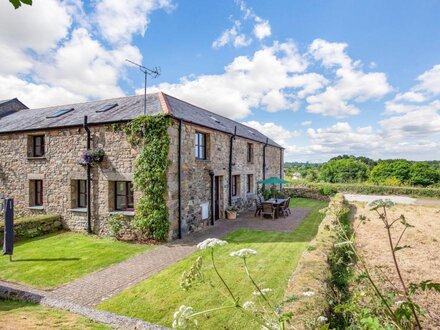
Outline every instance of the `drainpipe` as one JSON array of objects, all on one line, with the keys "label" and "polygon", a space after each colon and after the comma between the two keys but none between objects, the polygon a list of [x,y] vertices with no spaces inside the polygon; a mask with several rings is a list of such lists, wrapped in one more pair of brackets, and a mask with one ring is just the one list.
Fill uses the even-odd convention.
[{"label": "drainpipe", "polygon": [[236,134],[237,129],[236,125],[234,129],[234,133],[230,138],[230,144],[229,163],[229,193],[228,200],[230,207],[232,204],[232,169],[233,151],[233,139],[234,141]]},{"label": "drainpipe", "polygon": [[[91,218],[91,164],[86,164],[87,170],[86,188],[87,198],[87,229],[88,233],[92,233]],[[89,127],[88,128],[87,116],[84,116],[84,122],[83,126],[87,134],[87,150],[91,150],[91,133]]]},{"label": "drainpipe", "polygon": [[181,239],[182,237],[182,120],[179,120],[178,139],[178,238]]},{"label": "drainpipe", "polygon": [[[280,179],[283,179],[283,150],[284,149],[280,148]],[[282,189],[282,184],[280,184],[280,192]]]},{"label": "drainpipe", "polygon": [[[263,176],[263,182],[266,178],[266,148],[268,144],[268,138],[266,138],[266,141],[263,147],[263,170],[262,174]],[[265,184],[263,184],[262,187],[263,191],[265,188]]]},{"label": "drainpipe", "polygon": [[210,184],[211,192],[210,190],[211,196],[211,206],[210,210],[211,216],[211,224],[213,227],[214,223],[214,171],[212,170],[209,171],[211,186]]}]

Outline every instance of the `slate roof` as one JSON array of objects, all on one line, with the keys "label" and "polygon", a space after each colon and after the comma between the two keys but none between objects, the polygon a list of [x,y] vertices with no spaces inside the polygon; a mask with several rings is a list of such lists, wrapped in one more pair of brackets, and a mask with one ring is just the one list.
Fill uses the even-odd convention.
[{"label": "slate roof", "polygon": [[[84,121],[84,116],[88,115],[88,123],[93,125],[128,121],[135,118],[143,113],[144,101],[144,95],[131,96],[109,99],[104,100],[34,109],[25,109],[7,116],[0,119],[0,134],[15,132],[30,131],[54,128],[71,127],[77,127],[82,125]],[[159,92],[147,95],[147,113],[153,115],[161,113],[169,113],[175,118],[191,123],[232,134],[237,126],[237,135],[252,140],[265,143],[267,137],[258,131],[254,129],[230,119],[219,115],[163,93]],[[59,117],[51,118],[46,117],[52,115],[56,112],[65,109],[75,109]],[[113,103],[118,105],[107,112],[95,112]],[[272,140],[268,138],[268,144],[279,147],[282,147]]]}]

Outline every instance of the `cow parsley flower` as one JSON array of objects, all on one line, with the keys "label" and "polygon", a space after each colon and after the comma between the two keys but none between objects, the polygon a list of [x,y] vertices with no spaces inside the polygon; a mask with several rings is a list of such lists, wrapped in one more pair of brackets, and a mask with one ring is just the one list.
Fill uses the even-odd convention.
[{"label": "cow parsley flower", "polygon": [[251,301],[245,301],[243,304],[243,308],[246,310],[253,310],[255,307],[255,303]]},{"label": "cow parsley flower", "polygon": [[400,301],[396,301],[395,304],[398,306],[403,305],[401,304],[405,303],[407,302],[404,300],[398,300]]},{"label": "cow parsley flower", "polygon": [[254,291],[252,294],[255,296],[261,296],[261,293],[264,294],[274,291],[270,288],[264,288],[259,291]]},{"label": "cow parsley flower", "polygon": [[257,253],[257,251],[251,249],[245,248],[240,250],[231,252],[229,256],[238,257],[244,258],[252,255],[256,255]]},{"label": "cow parsley flower", "polygon": [[306,297],[310,297],[314,295],[315,293],[312,291],[306,291],[302,293],[304,297],[305,296]]},{"label": "cow parsley flower", "polygon": [[[189,319],[192,314],[194,313],[192,307],[191,307],[183,305],[174,313],[173,317],[174,319],[172,326],[176,329],[181,328],[187,328],[191,322]],[[197,320],[193,319],[192,322],[193,324],[197,325]]]},{"label": "cow parsley flower", "polygon": [[266,321],[264,326],[262,326],[262,329],[265,330],[277,330],[281,329],[281,328],[279,324],[273,321]]},{"label": "cow parsley flower", "polygon": [[221,246],[226,245],[227,243],[226,241],[220,240],[216,238],[209,238],[197,244],[197,248],[201,250],[208,249],[206,248],[211,248],[218,245]]},{"label": "cow parsley flower", "polygon": [[383,207],[391,207],[395,205],[395,203],[389,199],[378,199],[368,203],[368,207],[373,211]]},{"label": "cow parsley flower", "polygon": [[328,318],[324,316],[319,316],[317,319],[318,322],[322,323],[326,323],[328,320]]}]

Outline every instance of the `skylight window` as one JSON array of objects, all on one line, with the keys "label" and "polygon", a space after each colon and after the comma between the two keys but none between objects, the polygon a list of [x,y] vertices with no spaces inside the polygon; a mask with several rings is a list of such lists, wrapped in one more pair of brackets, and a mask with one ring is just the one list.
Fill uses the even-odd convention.
[{"label": "skylight window", "polygon": [[220,123],[220,121],[216,118],[212,116],[209,117],[217,123]]},{"label": "skylight window", "polygon": [[112,104],[108,104],[104,105],[101,109],[95,111],[98,113],[105,112],[106,112],[118,106],[118,104],[116,103]]},{"label": "skylight window", "polygon": [[56,118],[61,116],[74,110],[74,108],[71,108],[67,109],[63,109],[57,110],[51,114],[46,117],[47,118]]}]

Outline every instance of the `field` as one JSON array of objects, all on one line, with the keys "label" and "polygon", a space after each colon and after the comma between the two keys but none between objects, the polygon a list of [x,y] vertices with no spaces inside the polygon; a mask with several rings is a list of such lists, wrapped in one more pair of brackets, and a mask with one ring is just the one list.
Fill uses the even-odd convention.
[{"label": "field", "polygon": [[46,307],[18,301],[2,300],[0,298],[0,329],[11,330],[24,329],[28,330],[41,329],[70,329],[87,330],[98,329],[102,330],[110,328],[94,322],[82,316],[64,311],[53,309]]},{"label": "field", "polygon": [[[405,205],[399,205],[391,208],[389,213],[393,219],[404,214],[408,222],[415,227],[407,230],[401,241],[402,246],[408,245],[412,247],[397,252],[398,261],[402,271],[402,276],[407,283],[418,283],[424,280],[431,280],[435,282],[440,282],[440,259],[438,255],[440,247],[440,206]],[[383,224],[376,213],[369,210],[365,204],[355,203],[355,228],[359,225],[359,216],[366,216],[370,221],[360,225],[357,232],[356,243],[358,250],[365,258],[371,269],[376,269],[376,278],[383,272],[390,281],[380,281],[385,289],[391,289],[391,282],[398,284],[397,275],[392,263],[392,259],[387,242],[387,235]],[[425,329],[440,329],[440,295],[432,292],[425,292],[415,296],[415,300],[426,313],[423,324]],[[393,238],[397,239],[403,226],[399,224],[392,232]],[[377,266],[383,266],[382,272],[377,270]]]}]

